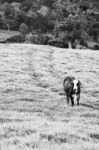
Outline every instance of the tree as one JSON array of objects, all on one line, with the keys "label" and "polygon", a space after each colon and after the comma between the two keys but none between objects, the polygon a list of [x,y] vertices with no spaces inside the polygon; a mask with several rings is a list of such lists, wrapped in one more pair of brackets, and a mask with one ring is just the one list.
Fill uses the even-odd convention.
[{"label": "tree", "polygon": [[92,29],[93,24],[93,20],[95,22],[94,18],[93,18],[89,12],[93,11],[90,8],[90,6],[86,0],[59,0],[59,1],[55,3],[56,12],[57,14],[57,18],[54,30],[54,33],[56,37],[60,37],[61,38],[60,34],[63,32],[65,33],[64,36],[64,38],[62,37],[65,41],[67,39],[73,44],[74,44],[76,40],[87,40],[88,36],[84,36],[83,32],[84,34],[86,31],[86,35],[90,34],[88,32],[88,31]]},{"label": "tree", "polygon": [[2,13],[1,17],[1,21],[3,24],[3,28],[7,27],[9,33],[9,31],[10,27],[8,23],[4,13]]},{"label": "tree", "polygon": [[29,31],[29,30],[26,24],[22,23],[20,26],[20,29],[19,29],[22,34],[23,35],[27,34]]}]

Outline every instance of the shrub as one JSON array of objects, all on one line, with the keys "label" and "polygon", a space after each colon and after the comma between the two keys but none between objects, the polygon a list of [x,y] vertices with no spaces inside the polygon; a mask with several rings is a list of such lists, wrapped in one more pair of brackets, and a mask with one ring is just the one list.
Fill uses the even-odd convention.
[{"label": "shrub", "polygon": [[[74,48],[76,47],[75,42],[76,40],[80,40],[82,39],[87,40],[91,37],[90,36],[88,32],[92,27],[94,20],[92,16],[88,12],[88,10],[91,11],[90,9],[90,5],[84,0],[71,1],[67,0],[68,1],[63,0],[59,0],[61,1],[56,2],[55,9],[56,7],[57,16],[57,20],[54,29],[54,33],[55,37],[59,39],[59,41],[63,41],[67,39],[72,43],[72,47]],[[94,29],[94,33],[91,35],[93,36],[96,41],[97,39],[97,35]],[[62,33],[66,34],[62,36],[61,35]]]},{"label": "shrub", "polygon": [[19,31],[20,29],[21,34],[25,35],[26,34],[30,31],[29,30],[26,24],[24,23],[23,22],[20,26]]},{"label": "shrub", "polygon": [[79,43],[81,46],[88,47],[87,43],[88,42],[83,39],[81,39]]},{"label": "shrub", "polygon": [[60,38],[52,38],[54,39],[50,39],[48,42],[48,44],[54,46],[62,48],[69,48],[68,41],[63,42],[65,41],[58,39]]},{"label": "shrub", "polygon": [[10,4],[8,3],[4,3],[3,6],[4,13],[6,17],[10,15]]},{"label": "shrub", "polygon": [[33,33],[35,34],[30,33],[28,34],[27,34],[25,39],[26,43],[33,43],[37,44],[38,40],[37,42],[37,36],[38,38],[37,34]]},{"label": "shrub", "polygon": [[32,33],[30,33],[26,35],[26,42],[29,43],[42,44],[46,45],[47,43],[48,45],[48,41],[52,38],[52,35],[51,34],[47,34],[34,32]]}]

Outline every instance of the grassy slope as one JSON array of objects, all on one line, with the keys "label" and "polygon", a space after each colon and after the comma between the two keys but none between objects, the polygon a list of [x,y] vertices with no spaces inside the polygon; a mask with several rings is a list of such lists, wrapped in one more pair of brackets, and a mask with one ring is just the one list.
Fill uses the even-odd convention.
[{"label": "grassy slope", "polygon": [[[46,46],[41,46],[21,44],[13,45],[5,44],[7,45],[0,45],[0,94],[0,140],[1,150],[29,150],[33,149],[38,150],[59,150],[98,150],[99,148],[99,86],[99,62],[98,51],[82,50],[69,50]],[[72,75],[76,77],[81,80],[82,84],[82,91],[80,103],[79,108],[75,103],[75,107],[67,106],[64,93],[62,84],[63,80],[67,75]]]}]

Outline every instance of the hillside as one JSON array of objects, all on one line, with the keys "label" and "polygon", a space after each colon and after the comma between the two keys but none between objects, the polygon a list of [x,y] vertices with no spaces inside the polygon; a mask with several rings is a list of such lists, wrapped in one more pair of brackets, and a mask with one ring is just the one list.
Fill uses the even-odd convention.
[{"label": "hillside", "polygon": [[[99,62],[98,51],[64,49],[48,46],[24,44],[0,44],[0,98],[0,149],[3,150],[43,150],[43,149],[50,150],[91,150],[99,150],[99,90]],[[80,80],[82,84],[82,90],[81,95],[80,106],[78,107],[75,101],[75,106],[67,105],[63,89],[63,79],[68,75],[74,76]]]}]

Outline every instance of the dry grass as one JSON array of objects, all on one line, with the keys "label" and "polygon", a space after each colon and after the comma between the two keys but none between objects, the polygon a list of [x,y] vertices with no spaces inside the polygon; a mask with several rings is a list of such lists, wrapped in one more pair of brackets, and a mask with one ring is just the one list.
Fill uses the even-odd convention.
[{"label": "dry grass", "polygon": [[[99,62],[98,51],[82,50],[70,50],[52,47],[48,46],[20,44],[4,44],[6,45],[1,44],[0,47],[0,113],[0,142],[1,150],[33,150],[31,149],[40,150],[98,150],[99,148],[99,86]],[[81,95],[80,106],[77,106],[71,107],[71,105],[67,106],[64,93],[62,84],[64,78],[68,75],[72,75],[78,78],[82,83],[82,91]]]}]

